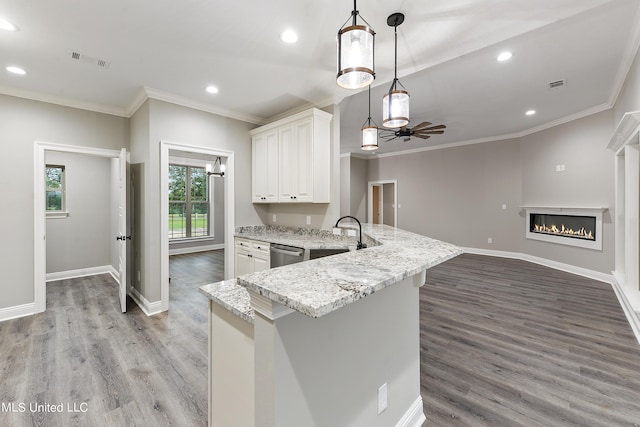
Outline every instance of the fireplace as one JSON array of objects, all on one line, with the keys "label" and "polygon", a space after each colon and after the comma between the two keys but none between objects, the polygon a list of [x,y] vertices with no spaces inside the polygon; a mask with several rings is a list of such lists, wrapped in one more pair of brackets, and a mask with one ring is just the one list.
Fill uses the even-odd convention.
[{"label": "fireplace", "polygon": [[526,212],[526,238],[598,250],[602,250],[602,212],[606,209],[600,208],[574,208],[524,207]]}]

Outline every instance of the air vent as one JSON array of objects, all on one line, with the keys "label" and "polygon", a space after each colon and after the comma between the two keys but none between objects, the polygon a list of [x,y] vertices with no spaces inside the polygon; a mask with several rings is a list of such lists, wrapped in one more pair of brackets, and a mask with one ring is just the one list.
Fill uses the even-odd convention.
[{"label": "air vent", "polygon": [[553,89],[562,87],[566,86],[566,82],[563,78],[562,80],[558,80],[550,82],[548,84],[549,89]]},{"label": "air vent", "polygon": [[66,49],[66,56],[71,59],[75,61],[82,62],[89,64],[95,65],[101,68],[109,68],[110,64],[110,61],[86,55],[77,50]]}]

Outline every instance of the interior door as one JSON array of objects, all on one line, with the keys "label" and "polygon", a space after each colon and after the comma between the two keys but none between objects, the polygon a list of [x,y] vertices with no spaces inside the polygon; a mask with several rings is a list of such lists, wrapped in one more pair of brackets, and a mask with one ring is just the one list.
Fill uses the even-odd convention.
[{"label": "interior door", "polygon": [[119,245],[119,280],[120,284],[119,289],[120,306],[123,313],[126,313],[127,279],[127,241],[131,238],[127,236],[126,200],[127,190],[126,172],[127,168],[126,149],[123,148],[120,153],[119,162],[119,196],[118,217],[118,235],[116,239]]}]

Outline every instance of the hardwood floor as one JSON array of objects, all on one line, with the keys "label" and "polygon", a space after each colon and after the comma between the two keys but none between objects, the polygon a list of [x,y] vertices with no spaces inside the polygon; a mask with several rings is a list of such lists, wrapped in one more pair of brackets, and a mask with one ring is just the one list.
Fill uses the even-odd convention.
[{"label": "hardwood floor", "polygon": [[[132,301],[128,301],[126,315],[119,311],[117,283],[108,274],[54,282],[47,284],[47,309],[44,313],[0,323],[0,426],[205,426],[207,422],[207,298],[198,292],[198,284],[222,279],[223,270],[216,270],[215,265],[222,265],[222,250],[214,253],[204,253],[196,259],[183,255],[171,258],[170,269],[174,275],[170,288],[170,312],[147,317]],[[190,283],[189,272],[193,274],[194,283]]]},{"label": "hardwood floor", "polygon": [[[640,350],[610,285],[521,261],[464,254],[428,271],[427,284],[421,290],[421,382],[427,426],[632,426],[640,424]],[[48,304],[46,313],[0,323],[0,417],[0,426],[190,426],[207,425],[207,299],[197,292],[198,284],[216,280],[212,275],[222,276],[222,251],[208,253],[170,257],[170,312],[147,318],[131,301],[126,316],[119,312],[116,284],[110,276],[104,275],[49,283],[47,290]],[[30,404],[64,405],[62,413],[30,409]]]},{"label": "hardwood floor", "polygon": [[427,425],[442,426],[635,426],[640,424],[640,348],[610,285],[522,261],[471,255],[463,255],[428,271],[426,284],[421,290],[421,386]]}]

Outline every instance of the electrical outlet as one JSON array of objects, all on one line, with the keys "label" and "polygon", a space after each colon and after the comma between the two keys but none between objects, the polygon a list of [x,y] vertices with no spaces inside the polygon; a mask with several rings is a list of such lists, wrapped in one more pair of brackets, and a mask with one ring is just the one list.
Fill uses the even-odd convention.
[{"label": "electrical outlet", "polygon": [[492,244],[492,239],[490,236],[488,239],[488,243],[491,244]]},{"label": "electrical outlet", "polygon": [[378,389],[378,415],[380,415],[383,411],[387,409],[388,392],[387,387],[387,383],[382,384]]},{"label": "electrical outlet", "polygon": [[340,235],[342,234],[342,230],[339,228],[333,228],[333,235]]},{"label": "electrical outlet", "polygon": [[311,224],[311,217],[312,216],[308,215],[306,217],[306,224],[309,225]]},{"label": "electrical outlet", "polygon": [[347,235],[351,237],[355,237],[356,235],[356,230],[349,229],[348,231],[347,229]]},{"label": "electrical outlet", "polygon": [[273,219],[273,222],[276,222],[276,214],[273,214],[273,218],[272,216]]},{"label": "electrical outlet", "polygon": [[559,164],[557,165],[556,166],[556,171],[559,172],[565,171],[565,165],[563,164]]}]

